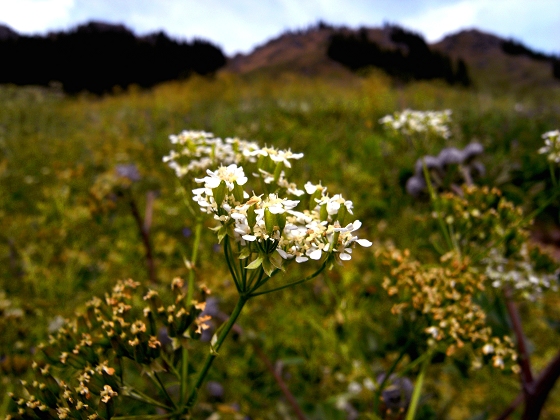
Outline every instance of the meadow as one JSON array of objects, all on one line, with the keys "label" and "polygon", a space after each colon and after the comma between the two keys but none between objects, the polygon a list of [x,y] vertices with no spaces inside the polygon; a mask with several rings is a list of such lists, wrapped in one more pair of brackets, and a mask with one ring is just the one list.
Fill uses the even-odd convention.
[{"label": "meadow", "polygon": [[[198,242],[195,219],[188,210],[191,194],[162,159],[172,147],[168,136],[186,130],[204,130],[222,138],[235,137],[305,154],[291,180],[301,185],[310,178],[354,203],[354,219],[363,222],[359,235],[373,242],[372,247],[354,249],[353,258],[307,282],[249,301],[206,378],[221,392],[202,386],[193,418],[289,419],[298,417],[287,395],[291,394],[308,419],[404,418],[404,412],[379,407],[381,374],[393,369],[413,384],[420,375],[420,358],[427,348],[410,319],[392,310],[394,303],[383,284],[388,272],[381,256],[386,249],[406,249],[425,264],[438,265],[443,239],[433,218],[430,196],[411,197],[404,186],[421,154],[437,155],[442,148],[452,146],[462,149],[473,140],[485,147],[480,160],[487,170],[475,183],[501,189],[504,197],[527,214],[539,210],[536,221],[528,230],[543,243],[557,230],[560,200],[556,198],[546,156],[537,152],[543,144],[542,133],[560,128],[560,90],[525,92],[486,92],[450,87],[436,82],[401,85],[376,72],[347,80],[309,78],[288,74],[274,78],[221,73],[211,79],[195,77],[185,81],[162,84],[148,91],[135,88],[101,97],[84,94],[68,97],[54,89],[1,86],[0,96],[0,417],[17,410],[7,392],[24,395],[20,380],[33,382],[33,359],[42,367],[46,363],[39,347],[68,320],[86,312],[86,301],[107,295],[119,280],[131,279],[169,295],[171,280],[195,272],[196,284],[205,284],[224,319],[232,312],[237,294],[210,221],[206,222]],[[519,374],[490,364],[472,370],[468,356],[455,357],[439,352],[430,355],[416,419],[495,419],[521,391]],[[518,304],[534,370],[542,370],[560,349],[560,297],[551,289],[534,300],[519,299]],[[403,109],[452,110],[449,139],[433,137],[419,149],[385,130],[378,120]],[[501,293],[484,291],[473,297],[485,310],[492,329],[515,339]],[[122,398],[115,407],[117,417],[137,414],[167,417],[159,411],[144,412],[136,402]],[[548,397],[541,419],[560,419],[560,390],[557,386]],[[193,366],[201,363],[209,344],[193,343]],[[187,267],[195,246],[199,260],[194,271]],[[311,272],[304,265],[293,268],[296,277]],[[172,396],[180,392],[173,382],[166,389]],[[147,377],[138,372],[133,381],[140,385]],[[118,168],[134,175],[119,176]],[[520,409],[512,418],[522,418]]]}]

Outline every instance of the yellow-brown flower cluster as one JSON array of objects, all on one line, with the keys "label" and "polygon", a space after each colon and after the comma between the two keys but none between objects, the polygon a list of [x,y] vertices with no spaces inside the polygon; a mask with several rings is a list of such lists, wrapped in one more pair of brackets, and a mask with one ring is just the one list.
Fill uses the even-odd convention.
[{"label": "yellow-brown flower cluster", "polygon": [[[43,365],[34,364],[37,380],[23,384],[27,391],[25,398],[12,396],[18,410],[9,417],[20,419],[56,418],[63,419],[83,419],[110,418],[115,410],[115,400],[121,395],[128,395],[132,391],[123,383],[124,358],[130,359],[142,366],[144,372],[151,374],[162,369],[167,364],[159,358],[165,350],[160,340],[160,335],[185,339],[199,337],[210,316],[202,315],[206,302],[193,301],[188,304],[183,280],[177,277],[172,283],[173,300],[165,302],[156,291],[150,290],[142,296],[140,283],[131,280],[119,281],[104,299],[94,298],[87,303],[85,313],[65,323],[49,340],[49,344],[40,346],[48,363]],[[177,347],[183,344],[178,340],[174,340]],[[204,288],[203,295],[208,294],[208,290]]]},{"label": "yellow-brown flower cluster", "polygon": [[471,269],[468,258],[462,258],[453,253],[445,254],[438,265],[424,265],[410,258],[409,252],[395,249],[390,249],[378,252],[382,262],[389,270],[388,274],[384,279],[383,286],[391,296],[398,300],[392,307],[393,314],[398,314],[420,326],[429,346],[435,350],[444,351],[449,356],[470,350],[474,352],[473,366],[480,365],[482,359],[491,359],[494,366],[501,368],[508,367],[513,369],[516,353],[509,337],[493,337],[491,328],[486,323],[486,313],[475,301],[475,296],[484,289],[484,276]]}]

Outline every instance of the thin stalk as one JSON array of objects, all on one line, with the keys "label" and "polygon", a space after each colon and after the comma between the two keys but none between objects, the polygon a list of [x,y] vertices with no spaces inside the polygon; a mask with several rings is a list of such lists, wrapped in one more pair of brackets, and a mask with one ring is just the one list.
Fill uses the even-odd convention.
[{"label": "thin stalk", "polygon": [[410,338],[405,345],[401,350],[396,360],[392,364],[388,370],[385,374],[383,379],[381,383],[375,393],[373,402],[374,404],[374,413],[377,413],[378,409],[379,401],[383,390],[390,377],[395,370],[398,364],[402,359],[406,353],[411,343]]},{"label": "thin stalk", "polygon": [[[151,378],[154,383],[158,385],[158,387],[162,392],[164,396],[164,397],[174,410],[175,409],[177,408],[174,401],[173,400],[167,391],[164,385],[159,376],[155,371],[151,374],[146,375]],[[155,378],[155,381],[152,379]]]},{"label": "thin stalk", "polygon": [[[243,265],[243,260],[239,259],[238,259],[238,264],[242,279],[241,280],[241,288],[243,292],[246,292],[247,288],[247,271]],[[240,250],[240,246],[238,243],[238,253]]]},{"label": "thin stalk", "polygon": [[170,417],[170,414],[160,414],[158,415],[149,415],[127,416],[121,416],[111,417],[111,419],[116,420],[150,420],[165,419]]},{"label": "thin stalk", "polygon": [[229,239],[226,235],[226,237],[224,241],[224,251],[226,262],[227,262],[228,268],[233,279],[237,290],[240,294],[242,293],[240,287],[238,280],[238,275],[233,265],[232,266],[231,257],[230,259],[231,254],[229,244]]},{"label": "thin stalk", "polygon": [[[289,287],[297,285],[310,280],[314,278],[322,272],[326,267],[329,259],[326,259],[319,269],[315,272],[309,276],[297,281],[289,283],[279,287],[261,292],[257,293],[253,293],[249,294],[249,298],[257,296],[275,292]],[[255,290],[259,287],[257,287],[253,290]]]},{"label": "thin stalk", "polygon": [[549,164],[549,169],[554,189],[555,188],[559,185],[558,184],[555,172],[555,166],[554,166],[551,161]]},{"label": "thin stalk", "polygon": [[523,389],[527,397],[532,395],[534,390],[534,380],[531,368],[528,348],[522,327],[521,320],[518,309],[513,300],[512,292],[510,288],[506,287],[504,291],[507,311],[517,340],[517,344],[519,352],[519,365],[521,369],[521,377]]},{"label": "thin stalk", "polygon": [[[197,265],[198,253],[202,229],[202,221],[198,218],[195,225],[194,242],[192,250],[190,263],[191,263],[188,280],[187,299],[187,307],[190,306],[193,299],[194,293],[195,269]],[[182,345],[181,352],[180,392],[179,401],[179,406],[182,407],[185,403],[184,399],[187,392],[188,384],[188,366],[189,360],[188,349],[186,345]]]},{"label": "thin stalk", "polygon": [[191,264],[191,268],[189,272],[188,284],[187,301],[187,307],[191,303],[193,298],[194,292],[195,268],[197,265],[198,254],[203,224],[202,226],[202,222],[199,218],[195,225],[194,238],[194,242],[192,250],[190,262]]},{"label": "thin stalk", "polygon": [[157,278],[153,254],[152,247],[150,240],[149,232],[145,228],[145,226],[135,201],[132,195],[133,194],[129,194],[129,204],[133,217],[135,221],[143,243],[145,249],[146,257],[146,261],[148,273],[149,280],[153,283],[157,283]]},{"label": "thin stalk", "polygon": [[266,276],[266,274],[262,268],[260,268],[260,271],[258,279],[254,286],[251,288],[251,292],[256,290],[263,286],[265,284],[272,278],[276,275],[277,275],[280,270],[277,269],[273,271],[271,275],[270,276]]},{"label": "thin stalk", "polygon": [[217,356],[220,348],[225,339],[234,325],[248,299],[246,296],[240,296],[238,301],[231,315],[226,323],[221,330],[216,341],[212,346],[211,352],[207,357],[203,366],[198,376],[187,400],[187,407],[192,406],[197,398],[198,392],[214,360]]},{"label": "thin stalk", "polygon": [[150,397],[137,390],[130,386],[122,387],[121,390],[122,395],[127,397],[159,407],[171,411],[173,410],[173,408]]},{"label": "thin stalk", "polygon": [[333,296],[337,305],[338,308],[342,307],[341,306],[341,301],[334,285],[330,279],[329,276],[324,276],[324,280],[329,290]]},{"label": "thin stalk", "polygon": [[166,368],[169,368],[169,370],[173,375],[177,377],[178,381],[179,380],[181,379],[181,375],[179,371],[174,367],[174,365],[165,354],[163,351],[160,355],[160,356],[162,359],[166,364]]},{"label": "thin stalk", "polygon": [[284,396],[288,402],[291,406],[298,420],[306,420],[305,415],[297,402],[295,398],[282,378],[276,371],[273,366],[271,362],[258,345],[253,341],[253,347],[258,357],[262,360],[265,365],[267,369],[273,376],[276,382],[280,388]]},{"label": "thin stalk", "polygon": [[[526,406],[524,414],[525,418],[536,419],[540,415],[540,411],[555,383],[560,376],[560,351],[541,372],[535,381],[535,395]],[[523,401],[525,401],[525,396],[524,392],[520,392],[517,396],[510,404],[495,420],[504,420],[508,418]]]},{"label": "thin stalk", "polygon": [[421,369],[414,388],[410,404],[407,413],[405,420],[414,420],[417,411],[422,389],[425,376],[428,367],[431,359],[431,357],[426,357],[422,364]]},{"label": "thin stalk", "polygon": [[[260,276],[262,275],[263,271],[264,270],[252,270],[251,274],[247,283],[247,289],[245,290],[252,290],[253,283],[257,278],[257,284],[260,280]],[[252,253],[251,255],[249,258],[253,257],[252,256]]]}]

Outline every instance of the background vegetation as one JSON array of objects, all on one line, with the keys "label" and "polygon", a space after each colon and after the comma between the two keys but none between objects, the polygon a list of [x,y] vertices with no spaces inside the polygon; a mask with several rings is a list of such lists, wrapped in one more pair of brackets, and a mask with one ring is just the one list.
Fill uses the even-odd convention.
[{"label": "background vegetation", "polygon": [[[104,198],[104,184],[114,176],[117,165],[135,164],[141,177],[129,190],[142,214],[155,191],[150,235],[158,282],[166,287],[174,276],[186,276],[183,256],[190,255],[192,222],[187,216],[175,174],[160,160],[169,150],[168,135],[185,129],[206,130],[222,137],[236,136],[306,154],[301,179],[321,180],[331,191],[342,191],[355,205],[355,217],[363,222],[361,236],[380,244],[389,241],[418,255],[430,255],[431,246],[423,216],[429,212],[429,203],[412,199],[403,191],[406,180],[412,173],[418,152],[400,146],[384,132],[378,121],[384,115],[403,109],[452,109],[452,139],[429,145],[428,153],[437,154],[444,145],[462,148],[474,139],[484,145],[487,174],[481,183],[501,188],[509,199],[531,211],[547,199],[548,166],[545,158],[537,153],[543,132],[560,127],[559,91],[488,94],[427,81],[395,86],[386,76],[372,71],[363,78],[315,79],[286,74],[278,78],[234,76],[225,72],[210,80],[194,77],[187,81],[165,83],[147,92],[133,87],[115,96],[94,97],[84,94],[70,98],[55,90],[31,87],[0,86],[0,318],[0,416],[9,408],[5,391],[17,389],[18,379],[26,378],[38,344],[60,325],[60,317],[72,317],[92,295],[103,296],[118,279],[132,278],[145,284],[149,282],[144,246],[128,201],[118,196]],[[305,285],[279,292],[273,299],[252,300],[238,322],[245,332],[227,341],[209,378],[223,385],[226,392],[213,407],[225,418],[234,411],[256,418],[289,419],[292,413],[258,351],[270,358],[310,418],[346,418],[352,414],[335,407],[347,398],[359,414],[371,412],[374,394],[364,386],[358,394],[349,394],[349,384],[375,378],[390,366],[402,344],[403,325],[390,312],[391,305],[381,285],[383,275],[374,257],[375,247],[356,250],[353,261]],[[518,378],[487,367],[475,372],[444,359],[429,369],[421,418],[474,419],[499,414],[519,393]],[[532,347],[532,362],[538,371],[559,349],[560,300],[557,292],[547,294],[541,302],[521,304],[524,325]],[[214,234],[203,237],[197,278],[209,286],[223,313],[231,312],[235,290],[217,253]],[[557,232],[558,205],[552,205],[534,228],[546,242],[545,232]],[[557,388],[545,408],[544,419],[560,418],[560,395]],[[210,404],[213,400],[206,394],[200,398]],[[499,311],[492,315],[501,323]]]}]

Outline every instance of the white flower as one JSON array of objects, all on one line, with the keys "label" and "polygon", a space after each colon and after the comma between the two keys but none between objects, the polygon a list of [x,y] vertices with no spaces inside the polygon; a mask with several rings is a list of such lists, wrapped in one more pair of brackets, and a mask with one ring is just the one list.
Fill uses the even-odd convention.
[{"label": "white flower", "polygon": [[400,132],[406,135],[429,132],[435,135],[448,139],[451,133],[447,125],[451,120],[451,110],[437,111],[420,111],[405,109],[404,111],[385,116],[378,122],[388,129]]},{"label": "white flower", "polygon": [[560,130],[553,130],[555,131],[550,131],[543,134],[542,137],[545,141],[545,146],[541,147],[538,152],[541,154],[548,154],[548,161],[555,163],[560,163]]},{"label": "white flower", "polygon": [[314,194],[317,190],[322,191],[323,193],[327,189],[320,184],[312,184],[312,183],[308,181],[304,186],[305,191],[310,195]]},{"label": "white flower", "polygon": [[222,181],[224,181],[229,191],[233,191],[235,182],[236,183],[241,186],[245,184],[248,179],[245,175],[242,167],[238,167],[236,164],[232,164],[226,167],[222,166],[214,172],[207,169],[208,176],[201,179],[195,178],[196,182],[200,183],[204,182],[204,187],[212,189],[218,187]]}]

